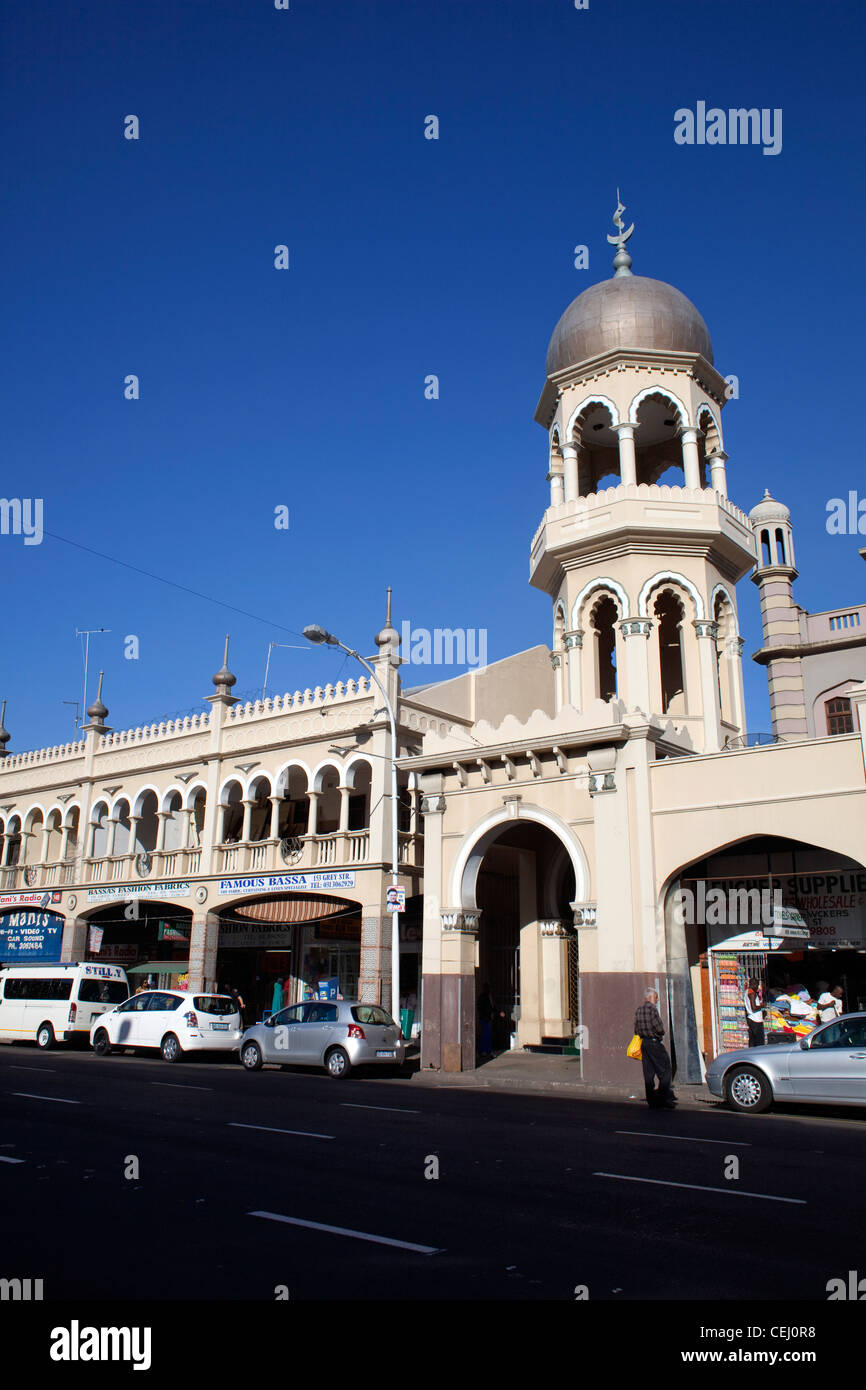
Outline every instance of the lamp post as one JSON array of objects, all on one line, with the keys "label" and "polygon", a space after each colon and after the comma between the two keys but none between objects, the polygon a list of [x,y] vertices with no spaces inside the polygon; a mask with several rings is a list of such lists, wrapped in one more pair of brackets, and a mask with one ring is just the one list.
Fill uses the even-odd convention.
[{"label": "lamp post", "polygon": [[[391,886],[398,887],[398,800],[396,759],[397,753],[396,719],[390,698],[371,664],[356,651],[343,644],[339,639],[319,625],[309,625],[303,628],[303,634],[311,643],[334,645],[358,661],[366,670],[383,697],[389,718],[391,737],[391,800],[392,804],[391,847]],[[391,1015],[399,1024],[400,1012],[399,912],[392,912],[391,950],[391,972],[392,976],[391,999]]]}]

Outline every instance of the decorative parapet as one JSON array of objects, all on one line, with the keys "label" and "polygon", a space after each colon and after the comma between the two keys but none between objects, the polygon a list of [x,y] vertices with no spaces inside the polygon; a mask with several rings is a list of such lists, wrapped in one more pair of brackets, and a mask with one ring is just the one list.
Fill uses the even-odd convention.
[{"label": "decorative parapet", "polygon": [[372,681],[366,677],[346,681],[306,690],[253,702],[239,703],[229,712],[226,722],[254,719],[299,710],[305,710],[326,704],[368,697],[373,689]]},{"label": "decorative parapet", "polygon": [[82,757],[86,748],[85,740],[8,755],[0,765],[0,772],[7,772],[31,766],[64,759]]},{"label": "decorative parapet", "polygon": [[636,484],[620,484],[601,489],[597,492],[550,507],[545,512],[533,536],[529,554],[533,554],[547,524],[553,522],[589,514],[597,509],[609,507],[611,503],[622,500],[639,499],[645,501],[663,501],[667,500],[714,503],[752,534],[753,528],[749,516],[732,502],[728,497],[710,488],[693,489],[677,485],[640,483]]}]

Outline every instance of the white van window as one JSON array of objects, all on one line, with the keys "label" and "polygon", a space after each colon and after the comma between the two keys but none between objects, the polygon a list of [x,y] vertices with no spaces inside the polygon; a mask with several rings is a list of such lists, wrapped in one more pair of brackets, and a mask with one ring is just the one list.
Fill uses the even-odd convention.
[{"label": "white van window", "polygon": [[116,981],[88,978],[81,980],[78,995],[78,1001],[89,1003],[104,1003],[117,1004],[126,1000],[128,996],[127,986],[120,981]]},{"label": "white van window", "polygon": [[70,998],[73,981],[71,977],[39,978],[29,977],[7,977],[5,987],[5,999],[52,1001],[64,1001]]},{"label": "white van window", "polygon": [[231,996],[195,996],[193,1000],[194,1008],[202,1012],[219,1016],[231,1015],[238,1012],[237,1006]]}]

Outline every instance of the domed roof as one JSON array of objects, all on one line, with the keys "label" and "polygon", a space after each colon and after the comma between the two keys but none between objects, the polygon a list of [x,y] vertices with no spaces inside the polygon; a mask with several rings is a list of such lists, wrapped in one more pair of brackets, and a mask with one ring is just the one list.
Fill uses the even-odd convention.
[{"label": "domed roof", "polygon": [[612,278],[588,288],[570,304],[554,329],[547,352],[546,371],[548,376],[585,360],[616,349],[649,349],[700,353],[711,365],[713,361],[712,343],[706,324],[694,304],[676,288],[664,282],[631,274],[620,269]]},{"label": "domed roof", "polygon": [[764,497],[749,513],[750,519],[756,523],[779,520],[784,521],[790,521],[790,511],[785,505],[772,497],[768,489],[765,489]]}]

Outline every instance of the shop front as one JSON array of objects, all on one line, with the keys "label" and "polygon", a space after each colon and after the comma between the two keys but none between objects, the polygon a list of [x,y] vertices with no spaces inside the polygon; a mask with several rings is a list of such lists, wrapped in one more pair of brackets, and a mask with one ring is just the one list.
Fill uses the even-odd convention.
[{"label": "shop front", "polygon": [[758,978],[762,991],[765,1038],[768,1043],[791,1041],[808,1034],[822,1020],[820,1002],[837,989],[842,1012],[866,1010],[866,870],[830,866],[820,872],[798,872],[771,876],[763,880],[722,880],[725,892],[755,889],[758,881],[772,905],[767,923],[754,930],[727,936],[724,927],[707,927],[710,939],[707,959],[709,1019],[708,1055],[749,1047],[744,998],[750,978]]},{"label": "shop front", "polygon": [[85,960],[124,966],[133,993],[139,986],[157,989],[188,988],[192,913],[173,903],[134,899],[129,902],[117,902],[99,910],[88,922]]},{"label": "shop front", "polygon": [[274,895],[233,904],[221,913],[217,960],[219,989],[237,988],[245,1002],[245,1022],[257,1021],[275,1008],[330,993],[346,998],[357,997],[360,968],[361,918],[359,905],[346,900],[307,894]]}]

